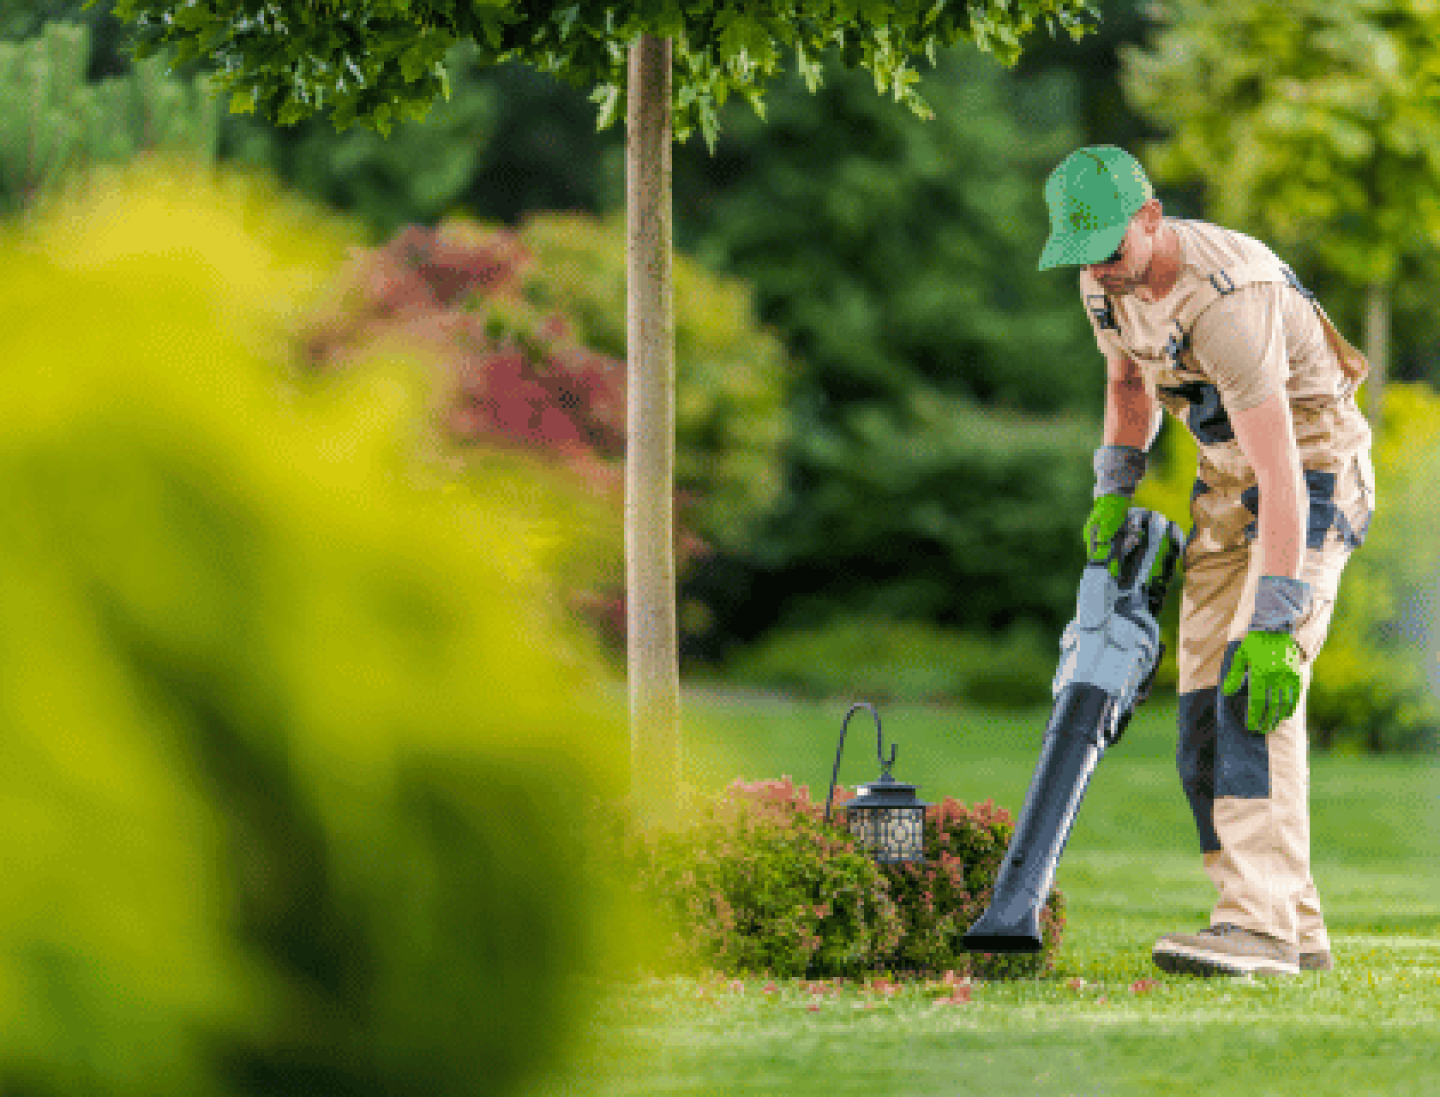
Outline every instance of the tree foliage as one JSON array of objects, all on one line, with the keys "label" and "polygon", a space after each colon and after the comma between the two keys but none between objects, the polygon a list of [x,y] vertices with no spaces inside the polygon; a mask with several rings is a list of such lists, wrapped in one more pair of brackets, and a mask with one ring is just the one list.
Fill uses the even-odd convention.
[{"label": "tree foliage", "polygon": [[[585,504],[569,513],[557,568],[566,603],[600,627],[602,637],[623,651],[626,634],[622,525],[626,390],[624,359],[624,226],[615,218],[602,222],[578,215],[539,214],[516,230],[455,218],[432,230],[412,225],[380,248],[355,250],[329,290],[329,301],[295,326],[293,348],[300,377],[323,381],[384,346],[422,362],[433,373],[435,390],[420,430],[419,460],[449,480],[489,465],[497,454],[527,459],[536,475],[562,472],[585,493]],[[735,550],[746,544],[775,502],[780,488],[780,449],[786,437],[784,356],[774,336],[755,327],[749,293],[741,283],[715,278],[683,256],[676,261],[680,400],[677,416],[677,558],[683,568],[715,543]],[[702,630],[712,614],[701,602],[682,606],[687,627]]]},{"label": "tree foliage", "polygon": [[806,630],[847,612],[931,622],[980,633],[1022,619],[1058,630],[1073,608],[1073,582],[1082,562],[1074,533],[1089,502],[1090,454],[1098,440],[1104,368],[1071,285],[1034,271],[1048,225],[1043,199],[1043,178],[1078,139],[1064,77],[1021,83],[984,57],[947,55],[932,83],[937,120],[890,119],[858,74],[837,73],[813,96],[793,77],[777,84],[766,124],[738,111],[714,160],[694,157],[676,177],[698,256],[753,283],[761,318],[782,333],[798,366],[789,407],[794,421],[782,507],[744,560],[723,554],[697,569],[691,589],[722,609],[720,632],[738,644],[782,627]]},{"label": "tree foliage", "polygon": [[[693,499],[696,530],[707,542],[734,548],[750,542],[782,495],[782,455],[793,433],[786,407],[796,383],[796,366],[774,330],[760,323],[751,284],[715,272],[681,250],[674,259],[676,374],[676,488]],[[555,307],[574,318],[578,337],[593,350],[623,363],[626,354],[624,221],[617,213],[599,219],[565,213],[537,213],[525,218],[515,234],[535,258],[525,280],[525,296],[539,308]]]},{"label": "tree foliage", "polygon": [[736,6],[712,0],[615,5],[591,0],[562,5],[418,3],[389,0],[355,9],[341,0],[289,0],[247,12],[229,3],[176,5],[165,0],[119,0],[115,13],[136,25],[137,57],[149,56],[160,44],[176,43],[179,62],[212,54],[223,66],[218,86],[231,93],[231,111],[256,111],[284,126],[328,107],[339,131],[358,123],[387,135],[395,120],[424,118],[435,98],[450,95],[444,56],[457,39],[473,39],[485,65],[522,59],[581,88],[592,88],[602,129],[625,115],[627,49],[642,33],[674,40],[673,129],[682,142],[699,126],[712,149],[718,133],[717,110],[731,94],[745,99],[763,116],[763,90],[790,51],[812,90],[821,78],[817,58],[837,48],[848,66],[869,70],[879,94],[889,94],[923,117],[932,113],[917,91],[919,57],[935,63],[936,51],[967,41],[1011,64],[1019,57],[1022,37],[1040,25],[1080,38],[1095,13],[1085,0],[996,0],[982,5],[912,0],[845,0],[805,4],[782,0]]},{"label": "tree foliage", "polygon": [[1074,363],[1078,354],[1094,358],[1093,343],[1072,286],[1034,270],[1049,224],[1042,193],[1045,175],[1081,138],[1074,122],[1071,82],[1059,75],[1021,83],[983,55],[947,54],[926,87],[939,112],[932,122],[896,115],[872,94],[863,76],[832,66],[823,89],[811,95],[795,76],[778,81],[765,123],[740,111],[730,119],[725,144],[713,158],[689,157],[677,169],[677,205],[688,212],[678,231],[690,250],[713,267],[737,273],[754,284],[761,317],[784,334],[791,352],[809,367],[798,378],[797,403],[812,406],[825,391],[839,413],[845,404],[878,400],[894,405],[911,388],[932,389],[984,403],[1046,414],[1083,405],[1099,414],[1099,390]]},{"label": "tree foliage", "polygon": [[[1266,0],[1241,6],[1206,0],[1166,0],[1163,26],[1150,49],[1123,50],[1122,85],[1133,102],[1170,135],[1141,154],[1158,181],[1202,180],[1210,213],[1223,223],[1263,237],[1277,247],[1349,330],[1358,330],[1362,318],[1373,373],[1367,386],[1372,414],[1389,371],[1389,322],[1394,287],[1406,283],[1430,286],[1440,274],[1440,132],[1433,111],[1440,88],[1440,63],[1432,46],[1440,29],[1440,11],[1426,0],[1358,0],[1337,4],[1322,0]],[[1402,292],[1395,302],[1421,331],[1431,328],[1428,295]]]},{"label": "tree foliage", "polygon": [[220,115],[216,104],[206,98],[206,79],[198,76],[187,84],[168,77],[159,58],[137,61],[130,73],[91,84],[83,76],[90,57],[90,29],[84,25],[59,22],[45,24],[37,38],[21,43],[0,42],[0,214],[13,215],[49,199],[65,185],[101,164],[123,164],[142,150],[186,153],[202,160],[214,160],[218,144]]},{"label": "tree foliage", "polygon": [[1394,281],[1403,255],[1433,254],[1440,239],[1440,129],[1435,126],[1434,105],[1440,92],[1440,63],[1433,46],[1440,29],[1440,10],[1424,0],[1265,0],[1240,6],[1207,0],[1165,0],[1165,22],[1151,49],[1124,50],[1122,83],[1129,97],[1172,134],[1147,150],[1147,163],[1162,182],[1197,176],[1205,181],[1208,207],[1221,222],[1250,227],[1286,248],[1303,244],[1313,257],[1359,285]]}]

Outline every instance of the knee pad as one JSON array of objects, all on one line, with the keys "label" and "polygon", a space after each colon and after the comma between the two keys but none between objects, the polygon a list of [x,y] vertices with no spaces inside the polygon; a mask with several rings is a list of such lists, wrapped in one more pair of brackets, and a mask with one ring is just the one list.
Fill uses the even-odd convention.
[{"label": "knee pad", "polygon": [[[1219,687],[1214,691],[1217,707],[1215,796],[1249,799],[1264,799],[1270,795],[1268,735],[1250,731],[1247,727],[1249,696],[1248,680],[1234,695],[1226,696]],[[1229,672],[1239,643],[1233,641],[1227,644],[1221,674],[1221,683]]]},{"label": "knee pad", "polygon": [[1213,819],[1213,805],[1216,792],[1216,770],[1218,735],[1217,702],[1219,691],[1216,686],[1181,695],[1178,725],[1177,767],[1182,785],[1190,802],[1203,852],[1214,852],[1221,848]]}]

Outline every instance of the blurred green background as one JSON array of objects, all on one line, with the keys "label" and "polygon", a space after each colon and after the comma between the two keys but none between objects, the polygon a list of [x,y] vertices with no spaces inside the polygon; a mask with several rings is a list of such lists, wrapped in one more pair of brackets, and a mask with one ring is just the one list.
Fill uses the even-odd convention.
[{"label": "blurred green background", "polygon": [[[8,536],[0,539],[0,720],[5,747],[0,850],[0,1088],[7,1092],[469,1093],[479,1073],[503,1089],[556,1063],[584,1037],[587,1004],[560,991],[561,974],[633,963],[650,933],[596,861],[580,805],[627,782],[615,379],[624,362],[623,128],[597,134],[586,94],[520,66],[481,71],[462,45],[449,58],[452,99],[385,139],[315,119],[284,129],[206,102],[194,86],[205,65],[131,64],[122,26],[102,7],[0,0],[0,344],[8,371],[0,477]],[[1315,749],[1419,767],[1440,741],[1440,359],[1429,311],[1438,228],[1398,183],[1440,138],[1440,117],[1410,103],[1399,137],[1349,99],[1354,72],[1285,75],[1324,109],[1270,123],[1316,132],[1246,166],[1258,188],[1292,176],[1345,195],[1413,203],[1357,228],[1353,208],[1313,206],[1289,228],[1266,201],[1248,212],[1211,174],[1234,152],[1201,101],[1173,110],[1188,62],[1150,5],[1120,0],[1082,43],[1035,38],[1013,71],[970,49],[943,54],[920,88],[938,116],[924,123],[833,61],[817,95],[789,76],[767,95],[767,122],[730,103],[714,157],[697,138],[675,150],[679,485],[685,494],[681,673],[691,695],[721,699],[743,731],[746,692],[938,705],[998,734],[1043,717],[1061,629],[1071,615],[1101,424],[1104,370],[1068,274],[1034,269],[1048,229],[1041,187],[1057,160],[1083,143],[1120,143],[1153,167],[1168,214],[1215,219],[1273,242],[1357,345],[1383,315],[1388,351],[1375,455],[1381,512],[1348,572],[1309,703]],[[438,408],[529,360],[587,377],[583,446],[544,437],[531,457],[471,437],[435,447]],[[926,742],[949,755],[950,793],[1018,808],[1028,762],[986,771],[982,739],[950,741],[938,724]],[[1187,525],[1194,446],[1167,421],[1138,500]],[[704,740],[706,781],[762,776],[801,749],[717,749]],[[417,315],[441,328],[473,319],[490,349],[465,361],[438,355]],[[474,275],[469,297],[428,296],[400,273],[420,240],[416,272]],[[68,189],[129,164],[139,189],[72,208]],[[1316,832],[1358,858],[1362,841],[1331,804]],[[1238,111],[1264,103],[1264,74],[1237,62]],[[1173,689],[1177,598],[1170,599],[1159,693]],[[376,277],[354,298],[337,294],[347,255]],[[1145,779],[1161,789],[1164,737],[1148,724]],[[1188,844],[1178,782],[1155,794]],[[1087,811],[1084,827],[1126,826],[1121,792],[1112,812]],[[178,189],[144,172],[151,163],[190,165]],[[1367,7],[1329,6],[1351,34],[1364,32]],[[324,354],[307,321],[331,309],[336,321]],[[1368,231],[1388,266],[1354,258]],[[1333,220],[1339,251],[1305,244]],[[1320,136],[1349,152],[1316,159]]]},{"label": "blurred green background", "polygon": [[[1228,15],[1199,1],[1169,8],[1119,0],[1081,43],[1035,34],[1014,70],[971,48],[948,51],[923,81],[937,118],[926,123],[875,93],[868,76],[831,60],[815,95],[792,73],[769,93],[764,123],[742,102],[726,104],[715,155],[698,138],[674,149],[676,250],[696,273],[678,287],[679,480],[703,511],[690,531],[705,545],[682,568],[682,674],[822,694],[853,687],[886,696],[1025,704],[1045,695],[1058,635],[1071,611],[1103,402],[1103,369],[1068,273],[1034,269],[1048,228],[1041,188],[1054,163],[1081,143],[1129,146],[1150,164],[1169,214],[1216,218],[1266,239],[1290,261],[1356,345],[1383,340],[1386,378],[1361,390],[1373,415],[1380,394],[1380,518],[1353,566],[1311,697],[1317,746],[1412,750],[1435,747],[1440,549],[1435,548],[1434,437],[1414,432],[1432,414],[1440,367],[1428,303],[1440,226],[1423,194],[1440,127],[1425,101],[1429,68],[1411,57],[1415,11],[1324,5],[1305,16],[1310,51],[1280,47],[1287,15],[1268,6]],[[623,362],[623,126],[599,134],[585,93],[521,65],[482,70],[463,43],[447,59],[453,98],[386,139],[364,130],[338,134],[324,117],[282,128],[204,101],[192,83],[206,65],[190,61],[169,77],[158,57],[135,66],[123,52],[126,30],[102,6],[5,0],[0,11],[10,93],[0,100],[0,210],[15,218],[88,166],[163,148],[267,173],[288,192],[352,220],[368,245],[380,249],[410,227],[464,221],[515,234],[534,257],[535,301],[564,314],[587,349]],[[1166,422],[1138,503],[1163,509],[1187,527],[1193,452],[1183,430]],[[617,668],[623,630],[619,529],[612,530],[609,650]],[[1173,655],[1161,670],[1162,688],[1174,683]],[[1165,620],[1172,653],[1177,598]],[[722,477],[695,471],[727,461]]]}]

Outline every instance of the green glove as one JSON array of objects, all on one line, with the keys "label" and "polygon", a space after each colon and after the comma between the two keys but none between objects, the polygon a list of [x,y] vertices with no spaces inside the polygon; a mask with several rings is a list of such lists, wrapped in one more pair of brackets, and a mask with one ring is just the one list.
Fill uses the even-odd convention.
[{"label": "green glove", "polygon": [[[1132,501],[1119,493],[1099,496],[1095,501],[1089,518],[1084,528],[1084,541],[1087,552],[1087,560],[1091,562],[1103,562],[1109,554],[1111,545],[1124,523]],[[1118,580],[1120,569],[1118,559],[1110,563],[1109,570]]]},{"label": "green glove", "polygon": [[1253,630],[1245,636],[1236,652],[1229,672],[1223,684],[1225,695],[1233,695],[1241,689],[1248,667],[1250,682],[1247,728],[1258,733],[1268,733],[1295,711],[1302,687],[1302,653],[1296,640],[1288,633]]}]

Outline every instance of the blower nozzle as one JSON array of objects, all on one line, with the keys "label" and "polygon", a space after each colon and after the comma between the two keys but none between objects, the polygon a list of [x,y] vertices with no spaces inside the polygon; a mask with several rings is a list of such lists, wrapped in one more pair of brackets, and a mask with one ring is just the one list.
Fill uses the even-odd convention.
[{"label": "blower nozzle", "polygon": [[1105,750],[1119,740],[1134,710],[1147,697],[1164,650],[1157,619],[1180,554],[1183,536],[1178,526],[1156,512],[1132,507],[1111,553],[1120,559],[1119,578],[1109,572],[1110,560],[1087,564],[1081,580],[1076,613],[1061,639],[1061,660],[1051,687],[1055,701],[1042,743],[1041,754],[986,911],[962,938],[966,950],[989,953],[1034,953],[1043,948],[1040,918],[1062,853],[1093,772]]}]

